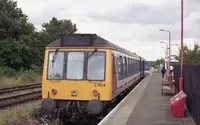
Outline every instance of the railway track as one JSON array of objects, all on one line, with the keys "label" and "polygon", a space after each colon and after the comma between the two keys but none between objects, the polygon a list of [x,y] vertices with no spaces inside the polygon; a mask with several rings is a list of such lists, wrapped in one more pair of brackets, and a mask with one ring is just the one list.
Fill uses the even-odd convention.
[{"label": "railway track", "polygon": [[7,88],[0,89],[0,109],[3,109],[7,107],[14,106],[18,104],[21,104],[29,101],[41,99],[41,83],[37,83],[39,84],[35,84],[22,86]]},{"label": "railway track", "polygon": [[37,83],[37,84],[26,85],[22,86],[18,86],[14,87],[4,88],[0,89],[0,94],[3,94],[7,93],[11,92],[9,93],[13,92],[25,90],[39,88],[41,88],[41,83]]}]

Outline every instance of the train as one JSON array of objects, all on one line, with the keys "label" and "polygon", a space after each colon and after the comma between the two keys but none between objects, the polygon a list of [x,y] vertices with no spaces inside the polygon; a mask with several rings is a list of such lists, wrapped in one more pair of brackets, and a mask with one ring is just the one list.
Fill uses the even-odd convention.
[{"label": "train", "polygon": [[145,76],[149,76],[150,74],[150,61],[146,60],[145,61],[144,70]]},{"label": "train", "polygon": [[60,113],[66,119],[72,120],[84,119],[90,116],[98,116],[102,113],[106,106],[114,100],[130,87],[134,84],[139,80],[145,76],[144,69],[145,59],[137,54],[123,48],[103,38],[96,34],[66,34],[68,35],[63,35],[58,39],[52,42],[45,47],[45,52],[43,69],[42,82],[42,97],[41,110],[43,114],[47,115],[56,116],[60,117]]}]

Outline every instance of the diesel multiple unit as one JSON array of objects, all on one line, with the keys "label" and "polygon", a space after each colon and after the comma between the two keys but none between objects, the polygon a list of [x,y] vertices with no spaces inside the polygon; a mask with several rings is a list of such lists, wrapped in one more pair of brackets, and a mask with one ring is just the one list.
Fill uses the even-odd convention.
[{"label": "diesel multiple unit", "polygon": [[144,77],[144,58],[141,57],[117,45],[106,40],[95,34],[72,34],[68,35],[64,35],[59,39],[54,41],[48,45],[45,49],[44,65],[43,69],[42,88],[42,98],[44,99],[41,106],[42,112],[45,114],[52,114],[62,112],[66,118],[80,119],[90,115],[95,116],[101,114],[106,105],[114,100],[129,87],[134,84],[140,79]]}]

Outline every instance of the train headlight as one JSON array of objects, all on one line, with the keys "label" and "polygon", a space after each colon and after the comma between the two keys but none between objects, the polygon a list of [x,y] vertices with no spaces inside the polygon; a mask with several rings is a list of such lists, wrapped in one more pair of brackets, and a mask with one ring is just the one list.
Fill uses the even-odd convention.
[{"label": "train headlight", "polygon": [[52,89],[51,92],[54,96],[57,92],[55,89]]},{"label": "train headlight", "polygon": [[97,90],[93,90],[93,96],[98,96],[98,94],[99,94]]},{"label": "train headlight", "polygon": [[77,96],[77,92],[74,90],[71,91],[71,96]]}]

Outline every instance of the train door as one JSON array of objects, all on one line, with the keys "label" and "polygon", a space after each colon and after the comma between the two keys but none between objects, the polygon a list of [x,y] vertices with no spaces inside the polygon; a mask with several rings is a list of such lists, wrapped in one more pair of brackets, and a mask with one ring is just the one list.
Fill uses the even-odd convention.
[{"label": "train door", "polygon": [[145,60],[143,60],[143,70],[142,68],[143,74],[143,78],[145,74]]},{"label": "train door", "polygon": [[116,58],[114,54],[112,54],[112,90],[114,91],[112,91],[114,94],[117,89],[117,71],[116,62]]}]

